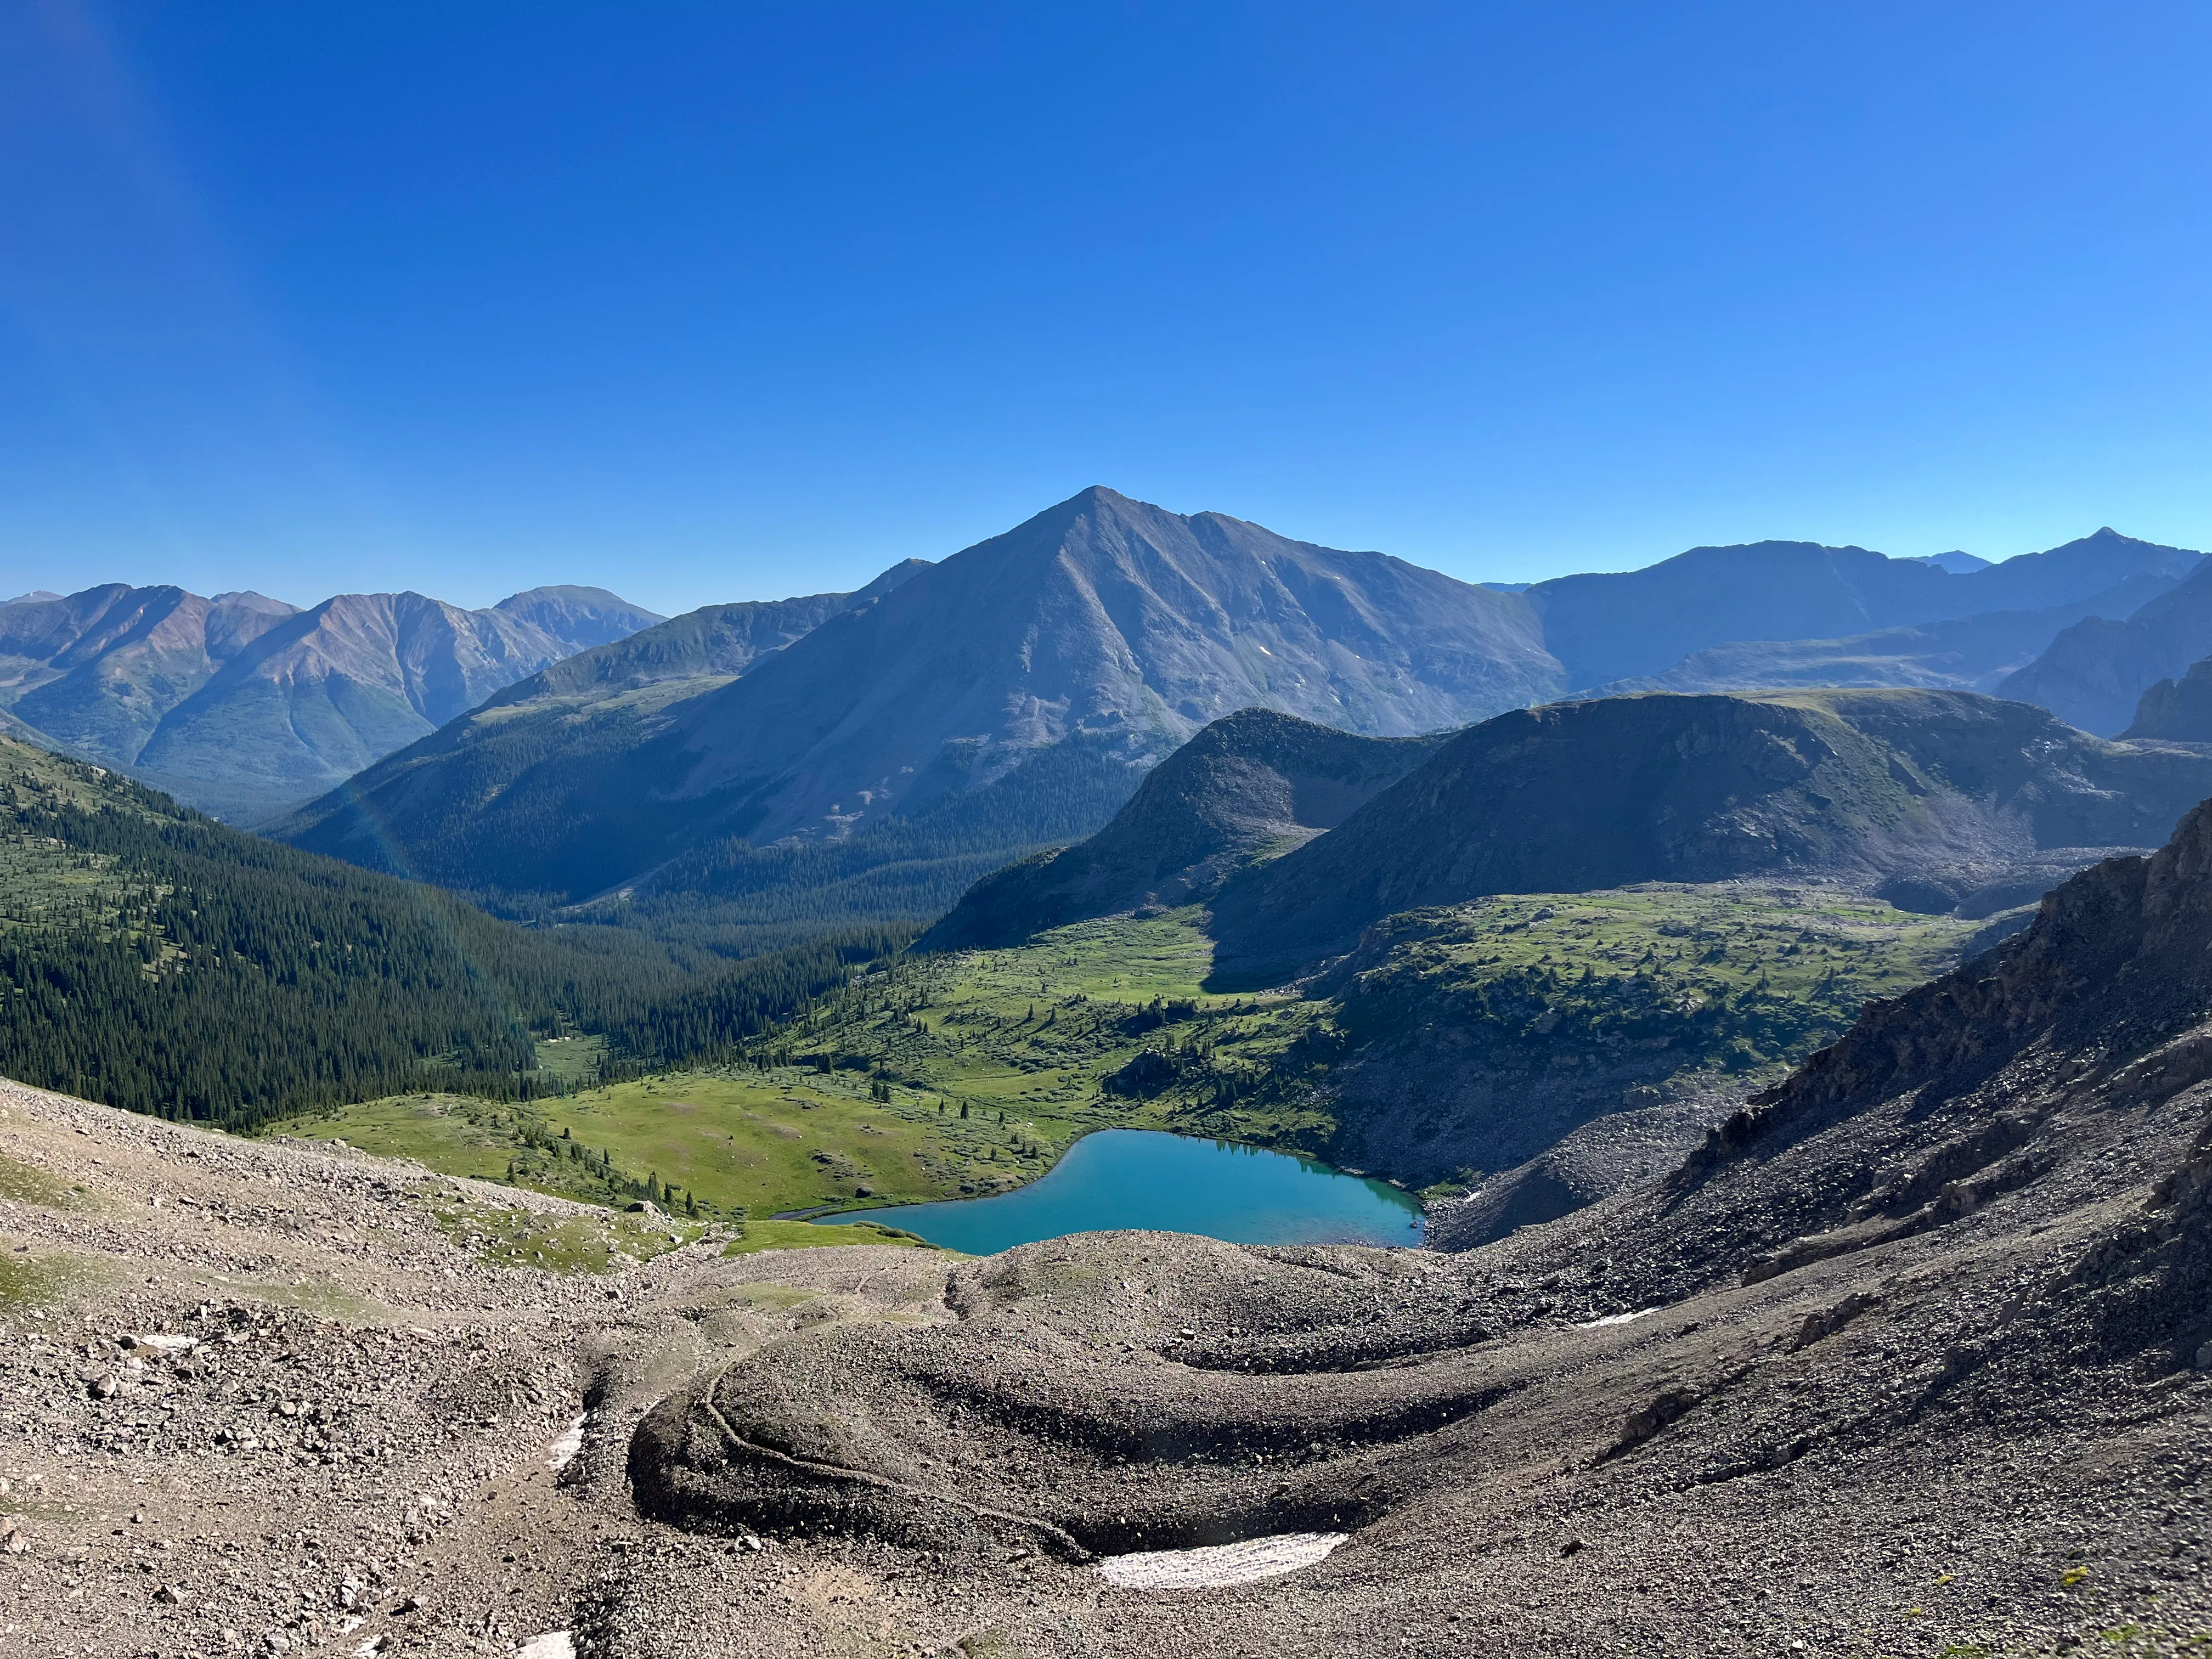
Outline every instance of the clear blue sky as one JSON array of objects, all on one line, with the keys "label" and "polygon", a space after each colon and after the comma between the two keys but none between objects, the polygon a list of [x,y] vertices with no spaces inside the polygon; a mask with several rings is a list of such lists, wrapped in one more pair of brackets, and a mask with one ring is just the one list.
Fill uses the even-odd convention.
[{"label": "clear blue sky", "polygon": [[410,586],[471,604],[548,580],[603,583],[659,609],[853,585],[899,556],[942,556],[1090,483],[1491,580],[1638,565],[1692,544],[1776,536],[2002,557],[2110,524],[2157,540],[2212,545],[2212,11],[2199,4],[1441,4],[465,3],[25,3],[0,9],[0,585],[72,588],[103,579],[260,589],[306,604],[337,590]]}]

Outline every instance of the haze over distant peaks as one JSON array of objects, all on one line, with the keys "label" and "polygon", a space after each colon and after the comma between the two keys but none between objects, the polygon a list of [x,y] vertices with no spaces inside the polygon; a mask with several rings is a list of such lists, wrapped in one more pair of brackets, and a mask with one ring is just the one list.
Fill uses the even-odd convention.
[{"label": "haze over distant peaks", "polygon": [[37,737],[152,782],[192,805],[247,820],[328,787],[541,666],[659,619],[606,592],[591,587],[543,587],[473,612],[411,592],[338,595],[308,611],[247,591],[205,599],[172,586],[137,588],[113,583],[64,597],[30,597],[0,606],[0,706]]},{"label": "haze over distant peaks", "polygon": [[1951,574],[1964,574],[1990,568],[1993,562],[1960,550],[1931,555],[1909,556],[1908,562],[1925,563]]},{"label": "haze over distant peaks", "polygon": [[2142,696],[2160,680],[2184,676],[2194,663],[2212,653],[2212,571],[2200,568],[2193,575],[2131,612],[2105,612],[2065,629],[2038,659],[2001,683],[1999,694],[2040,703],[2084,730],[2114,733],[2130,724]]},{"label": "haze over distant peaks", "polygon": [[[2080,608],[2049,622],[2045,639],[2076,616],[2127,614],[2199,568],[2203,554],[2143,542],[2105,529],[2059,547],[1959,574],[1921,560],[1893,558],[1861,548],[1779,541],[1695,549],[1637,571],[1566,576],[1532,586],[1526,596],[1542,620],[1543,639],[1576,690],[1668,674],[1693,653],[1717,646],[1757,641],[1839,641],[1881,629],[1911,628],[2001,612]],[[1765,681],[1749,684],[1701,689],[1758,689]]]}]

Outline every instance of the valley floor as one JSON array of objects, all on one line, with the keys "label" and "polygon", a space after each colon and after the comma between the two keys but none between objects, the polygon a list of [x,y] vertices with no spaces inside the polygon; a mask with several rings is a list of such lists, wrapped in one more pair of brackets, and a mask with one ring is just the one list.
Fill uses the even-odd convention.
[{"label": "valley floor", "polygon": [[[1054,930],[1023,947],[903,959],[873,969],[736,1064],[663,1074],[520,1106],[423,1093],[340,1108],[279,1125],[283,1133],[416,1158],[439,1170],[599,1202],[672,1185],[702,1217],[729,1222],[990,1194],[1041,1176],[1080,1135],[1107,1127],[1164,1129],[1325,1157],[1441,1195],[1519,1164],[1590,1119],[1638,1107],[1652,1122],[1623,1131],[1643,1159],[1678,1156],[1747,1091],[1843,1029],[1867,996],[1891,994],[1947,967],[1972,928],[1817,888],[1738,883],[1505,897],[1397,920],[1329,986],[1228,994],[1206,991],[1213,951],[1194,910],[1103,919]],[[1421,1109],[1462,1127],[1498,1118],[1470,1089],[1509,1095],[1513,1132],[1453,1138],[1404,1121]],[[587,1043],[542,1044],[547,1066],[574,1077],[589,1071]]]}]

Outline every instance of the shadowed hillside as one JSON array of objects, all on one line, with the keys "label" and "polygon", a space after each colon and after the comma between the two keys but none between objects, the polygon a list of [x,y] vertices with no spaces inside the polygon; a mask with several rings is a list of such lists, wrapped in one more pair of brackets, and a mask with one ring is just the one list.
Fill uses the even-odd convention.
[{"label": "shadowed hillside", "polygon": [[2192,664],[2185,674],[2172,678],[2162,678],[2145,690],[2139,702],[2133,722],[2122,735],[2124,739],[2142,739],[2212,744],[2212,656]]},{"label": "shadowed hillside", "polygon": [[2161,679],[2180,678],[2196,662],[2212,653],[2212,572],[2200,570],[2170,592],[2149,602],[2122,621],[2100,617],[2082,621],[2057,635],[2038,659],[2002,682],[1999,694],[2037,702],[2086,731],[2114,733],[2129,726],[2142,695]]},{"label": "shadowed hillside", "polygon": [[1118,911],[1202,902],[1251,859],[1284,853],[1339,823],[1377,793],[1418,766],[1444,738],[1364,738],[1267,711],[1251,708],[1209,725],[1150,774],[1128,804],[1098,833],[1076,846],[1038,855],[985,878],[919,944],[924,950],[1011,945],[1045,929]]},{"label": "shadowed hillside", "polygon": [[1326,836],[1229,884],[1213,902],[1222,969],[1266,977],[1349,948],[1364,926],[1395,912],[1504,892],[1573,892],[1655,880],[1705,882],[1750,875],[1792,875],[1891,894],[1917,908],[1952,908],[1986,887],[2004,894],[2025,866],[2047,886],[2064,868],[2045,870],[2053,849],[2151,846],[2212,787],[2212,753],[2178,745],[2112,744],[2070,730],[2039,708],[1960,692],[1869,690],[1710,696],[1644,696],[1517,711],[1457,735],[1422,767]]}]

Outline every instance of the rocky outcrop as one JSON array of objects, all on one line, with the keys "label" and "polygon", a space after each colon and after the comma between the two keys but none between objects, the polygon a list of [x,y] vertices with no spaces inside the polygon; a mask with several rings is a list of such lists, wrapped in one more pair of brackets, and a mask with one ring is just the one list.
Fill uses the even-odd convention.
[{"label": "rocky outcrop", "polygon": [[2192,664],[2186,673],[2177,678],[2161,678],[2145,690],[2138,702],[2133,722],[2121,735],[2126,739],[2152,739],[2197,744],[2212,743],[2212,656]]}]

